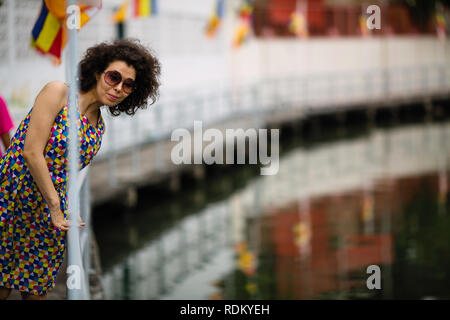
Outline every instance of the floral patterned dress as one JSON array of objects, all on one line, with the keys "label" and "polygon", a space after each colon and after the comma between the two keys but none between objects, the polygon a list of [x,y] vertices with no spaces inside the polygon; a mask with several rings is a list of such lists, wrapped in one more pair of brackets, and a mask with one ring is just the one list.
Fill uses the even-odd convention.
[{"label": "floral patterned dress", "polygon": [[[5,287],[36,295],[45,294],[55,286],[55,280],[64,257],[66,232],[52,227],[48,206],[32,177],[23,156],[23,148],[31,114],[31,110],[19,126],[6,152],[0,160],[0,287]],[[44,156],[50,175],[60,199],[61,210],[67,219],[67,189],[66,185],[68,160],[67,156],[68,136],[68,109],[66,105],[58,114],[52,127],[50,135],[44,151]],[[80,151],[80,170],[88,165],[97,153],[100,147],[104,129],[104,123],[100,113],[96,127],[90,124],[88,118],[78,112],[78,132]]]}]

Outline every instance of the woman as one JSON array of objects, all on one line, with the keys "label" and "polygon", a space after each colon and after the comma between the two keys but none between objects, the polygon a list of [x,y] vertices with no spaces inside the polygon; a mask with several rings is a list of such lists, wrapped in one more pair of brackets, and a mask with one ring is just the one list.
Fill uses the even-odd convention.
[{"label": "woman", "polygon": [[[68,229],[66,176],[67,168],[67,116],[68,88],[64,83],[52,82],[46,85],[38,95],[33,107],[18,128],[5,155],[0,159],[0,230],[1,234],[0,259],[0,299],[5,299],[9,296],[11,289],[19,290],[24,299],[45,299],[48,292],[54,287],[57,274],[62,263],[65,247],[65,236]],[[144,47],[136,41],[126,40],[118,40],[112,43],[102,43],[88,49],[79,66],[78,118],[80,146],[80,169],[89,164],[98,152],[105,129],[100,109],[101,106],[108,106],[111,113],[116,116],[123,112],[132,116],[139,108],[145,108],[149,98],[152,105],[158,96],[160,65],[157,59]]]}]

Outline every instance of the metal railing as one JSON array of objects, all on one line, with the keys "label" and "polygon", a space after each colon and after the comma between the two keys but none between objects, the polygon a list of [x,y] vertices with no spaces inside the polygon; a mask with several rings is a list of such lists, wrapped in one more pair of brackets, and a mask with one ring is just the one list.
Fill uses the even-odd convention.
[{"label": "metal railing", "polygon": [[[177,99],[166,99],[170,94],[163,95],[161,100],[149,109],[141,111],[135,117],[121,116],[119,118],[105,117],[108,129],[102,143],[102,148],[94,161],[108,161],[110,186],[117,186],[118,182],[116,173],[118,157],[126,153],[131,154],[133,165],[133,174],[138,178],[141,174],[141,151],[144,146],[170,139],[171,133],[176,128],[192,129],[194,121],[201,120],[205,127],[238,118],[251,117],[261,123],[269,119],[275,114],[294,112],[303,116],[332,112],[353,107],[390,104],[400,101],[423,101],[437,95],[448,95],[450,87],[450,66],[429,65],[387,70],[370,70],[362,72],[305,75],[297,78],[264,80],[257,83],[232,89],[228,88],[221,92],[217,91],[186,94],[172,93]],[[153,161],[158,169],[164,167],[162,152],[156,152]]]},{"label": "metal railing", "polygon": [[[85,247],[89,247],[88,236],[86,238],[86,233],[80,233],[78,225],[81,217],[80,207],[84,209],[90,205],[87,199],[83,198],[80,204],[79,198],[82,193],[85,198],[89,191],[87,188],[89,180],[79,176],[79,156],[77,118],[77,112],[78,86],[77,82],[78,70],[78,39],[76,25],[68,26],[69,32],[67,68],[66,67],[69,86],[69,106],[68,117],[70,125],[68,129],[69,133],[68,158],[68,212],[70,223],[71,224],[67,233],[68,261],[68,266],[67,271],[70,275],[67,281],[67,293],[68,299],[89,299],[89,287],[86,267],[89,268],[89,261],[84,261],[84,256],[90,252]],[[70,10],[76,7],[76,0],[70,0],[67,4],[67,8],[66,13],[70,16],[77,14],[77,10]],[[89,209],[82,214],[89,219]]]},{"label": "metal railing", "polygon": [[90,299],[89,275],[94,271],[91,268],[91,238],[90,234],[91,222],[90,188],[89,166],[80,172],[78,189],[80,197],[80,217],[87,225],[81,230],[79,236],[81,257],[82,261],[81,265],[83,266],[82,270],[84,273],[81,279],[82,283],[82,296],[79,298],[86,299]]}]

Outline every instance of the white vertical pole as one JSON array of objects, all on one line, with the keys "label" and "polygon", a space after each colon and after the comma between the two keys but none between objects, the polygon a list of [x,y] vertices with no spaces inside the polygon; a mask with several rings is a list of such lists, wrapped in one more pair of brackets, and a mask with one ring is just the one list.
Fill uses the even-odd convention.
[{"label": "white vertical pole", "polygon": [[[70,223],[67,240],[68,252],[68,278],[67,282],[68,292],[68,300],[78,300],[84,298],[83,291],[85,290],[84,273],[81,256],[78,225],[79,210],[78,177],[78,165],[79,161],[78,138],[77,107],[77,99],[78,87],[77,82],[78,68],[78,58],[77,29],[72,26],[68,26],[69,31],[68,54],[69,59],[66,60],[68,73],[69,91],[69,153],[68,184],[68,212]],[[76,13],[68,9],[76,5],[76,0],[69,0],[66,13],[72,15]],[[72,17],[68,16],[68,20]]]},{"label": "white vertical pole", "polygon": [[83,284],[86,284],[83,291],[85,299],[90,299],[89,276],[92,272],[91,261],[91,218],[90,195],[90,181],[89,176],[90,174],[89,167],[84,169],[85,175],[80,174],[79,182],[81,185],[79,189],[80,195],[80,215],[82,219],[87,225],[80,231],[80,239],[81,253],[83,268],[85,276]]}]

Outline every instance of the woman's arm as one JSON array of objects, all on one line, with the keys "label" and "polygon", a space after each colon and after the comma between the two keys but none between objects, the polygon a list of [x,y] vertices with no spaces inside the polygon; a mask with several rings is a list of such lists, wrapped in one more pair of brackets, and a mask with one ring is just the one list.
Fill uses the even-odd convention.
[{"label": "woman's arm", "polygon": [[67,88],[64,83],[58,82],[49,82],[41,91],[37,97],[30,116],[30,120],[24,144],[23,155],[32,176],[36,184],[49,207],[52,223],[56,227],[64,231],[68,230],[68,221],[64,218],[60,208],[60,200],[51,178],[44,156],[44,149],[48,141],[50,135],[51,129],[58,114],[65,105],[67,100]]}]

